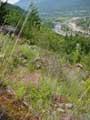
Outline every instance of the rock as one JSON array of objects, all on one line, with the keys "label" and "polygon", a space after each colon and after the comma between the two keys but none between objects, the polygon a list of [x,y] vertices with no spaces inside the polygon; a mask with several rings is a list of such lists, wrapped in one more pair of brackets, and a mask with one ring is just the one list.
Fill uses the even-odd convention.
[{"label": "rock", "polygon": [[79,69],[83,69],[83,65],[79,63],[75,65],[77,66],[75,67],[81,68]]},{"label": "rock", "polygon": [[1,107],[0,105],[0,120],[8,120],[9,118],[7,114],[6,108],[2,105]]},{"label": "rock", "polygon": [[85,70],[83,65],[78,63],[79,64],[76,64],[72,66],[66,65],[62,66],[62,72],[65,80],[70,81],[70,82],[73,81],[81,81],[87,79],[87,78],[89,75],[90,74],[86,71]]},{"label": "rock", "polygon": [[73,116],[73,115],[65,113],[61,116],[61,119],[59,120],[75,120]]},{"label": "rock", "polygon": [[62,103],[58,104],[58,107],[64,109],[65,109],[65,103]]},{"label": "rock", "polygon": [[8,85],[6,91],[9,95],[14,96],[16,95],[15,91],[9,86]]},{"label": "rock", "polygon": [[66,109],[72,109],[73,108],[73,104],[69,103],[68,103],[66,104],[65,105]]},{"label": "rock", "polygon": [[57,111],[60,112],[64,113],[65,111],[65,110],[61,108],[57,108]]},{"label": "rock", "polygon": [[23,106],[27,108],[29,107],[28,103],[25,101],[23,101]]},{"label": "rock", "polygon": [[35,116],[35,117],[30,120],[40,120],[40,117],[39,116]]},{"label": "rock", "polygon": [[67,103],[68,101],[67,97],[58,95],[53,95],[52,98],[54,103],[58,104],[63,103]]}]

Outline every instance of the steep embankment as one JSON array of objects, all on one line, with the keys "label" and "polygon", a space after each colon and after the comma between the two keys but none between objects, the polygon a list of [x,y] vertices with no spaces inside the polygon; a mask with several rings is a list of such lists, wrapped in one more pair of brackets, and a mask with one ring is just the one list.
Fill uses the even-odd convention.
[{"label": "steep embankment", "polygon": [[[45,120],[50,118],[52,120],[54,117],[54,120],[77,120],[82,120],[82,118],[85,118],[85,120],[89,117],[89,112],[90,108],[89,105],[90,99],[89,101],[90,89],[90,80],[88,72],[86,70],[83,65],[79,64],[71,65],[68,63],[64,62],[62,57],[58,54],[53,51],[50,51],[46,49],[41,48],[38,46],[34,45],[30,45],[25,42],[25,39],[19,39],[18,43],[16,46],[14,53],[10,56],[13,47],[15,43],[16,38],[12,38],[8,36],[0,35],[0,43],[2,44],[0,54],[5,56],[0,56],[0,77],[2,78],[2,82],[0,79],[0,115],[1,119],[5,119],[9,118],[11,120],[40,120],[45,119]],[[45,33],[46,35],[46,30]]]}]

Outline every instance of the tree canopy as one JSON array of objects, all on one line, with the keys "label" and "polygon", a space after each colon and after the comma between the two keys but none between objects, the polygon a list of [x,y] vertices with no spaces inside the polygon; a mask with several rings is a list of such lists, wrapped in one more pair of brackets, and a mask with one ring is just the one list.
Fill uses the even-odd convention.
[{"label": "tree canopy", "polygon": [[1,2],[0,9],[0,25],[4,24],[5,22],[6,14],[7,16],[8,12],[6,5],[7,5],[7,2]]}]

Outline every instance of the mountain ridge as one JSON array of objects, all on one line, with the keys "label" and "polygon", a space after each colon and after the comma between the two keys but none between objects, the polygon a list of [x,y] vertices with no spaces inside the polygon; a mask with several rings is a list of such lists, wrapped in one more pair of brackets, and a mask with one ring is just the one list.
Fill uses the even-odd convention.
[{"label": "mountain ridge", "polygon": [[68,0],[71,2],[69,2],[66,0],[53,0],[53,3],[52,0],[36,0],[30,1],[32,0],[28,1],[30,0],[21,0],[14,5],[16,5],[21,7],[21,8],[26,10],[29,4],[29,2],[33,2],[38,9],[41,16],[44,16],[45,19],[46,17],[53,18],[59,18],[61,15],[61,17],[64,16],[71,16],[69,17],[75,16],[73,17],[79,16],[83,16],[87,15],[90,16],[90,11],[89,13],[90,9],[90,0]]}]

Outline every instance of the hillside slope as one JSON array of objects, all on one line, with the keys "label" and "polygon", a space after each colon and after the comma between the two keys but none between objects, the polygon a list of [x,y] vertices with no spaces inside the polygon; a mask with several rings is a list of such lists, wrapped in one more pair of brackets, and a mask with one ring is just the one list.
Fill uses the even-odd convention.
[{"label": "hillside slope", "polygon": [[[48,50],[35,45],[28,45],[25,41],[25,39],[20,39],[18,43],[15,48],[14,52],[11,57],[10,55],[13,47],[15,43],[16,38],[12,38],[8,36],[6,36],[0,35],[0,43],[2,43],[2,45],[0,49],[0,77],[2,78],[2,82],[0,79],[0,112],[1,118],[7,120],[7,119],[14,120],[19,120],[24,118],[24,120],[45,120],[49,118],[52,120],[52,114],[54,119],[55,120],[67,120],[65,119],[72,120],[82,120],[83,117],[86,120],[89,118],[89,105],[90,99],[89,101],[90,89],[90,80],[88,72],[85,69],[82,65],[78,64],[71,65],[63,62],[63,58],[57,56],[59,55],[55,53]],[[6,52],[4,51],[7,50]]]}]

